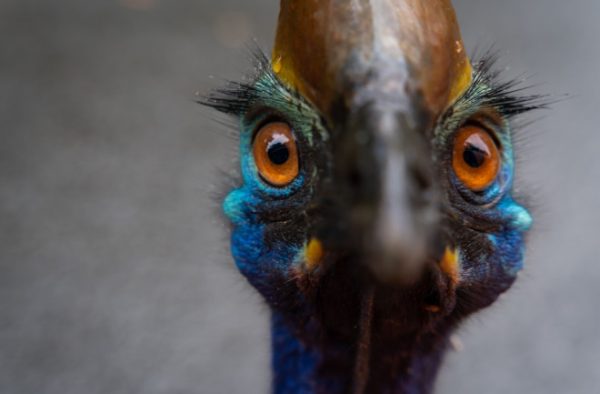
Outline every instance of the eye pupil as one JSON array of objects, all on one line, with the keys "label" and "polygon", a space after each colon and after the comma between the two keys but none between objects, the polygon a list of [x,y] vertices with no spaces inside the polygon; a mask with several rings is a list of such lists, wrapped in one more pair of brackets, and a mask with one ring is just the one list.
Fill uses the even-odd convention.
[{"label": "eye pupil", "polygon": [[480,168],[485,162],[488,156],[487,152],[481,150],[477,147],[472,145],[468,145],[465,149],[463,155],[463,159],[468,166],[472,168]]},{"label": "eye pupil", "polygon": [[273,164],[278,165],[282,165],[286,163],[289,159],[290,155],[289,149],[282,143],[278,142],[273,144],[267,148],[267,152],[269,159]]}]

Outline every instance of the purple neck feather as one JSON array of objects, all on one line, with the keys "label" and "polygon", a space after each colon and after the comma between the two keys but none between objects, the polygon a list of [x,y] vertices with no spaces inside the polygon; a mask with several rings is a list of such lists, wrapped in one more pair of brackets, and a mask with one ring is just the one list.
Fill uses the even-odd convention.
[{"label": "purple neck feather", "polygon": [[[273,394],[307,394],[318,393],[337,394],[347,393],[362,394],[366,393],[383,394],[428,394],[432,392],[436,376],[446,348],[449,329],[443,329],[435,334],[409,335],[388,340],[389,335],[379,335],[375,331],[366,345],[359,337],[354,342],[326,335],[316,323],[310,322],[301,332],[295,332],[292,325],[279,313],[274,312],[272,318],[273,378]],[[365,365],[356,367],[363,352],[367,354]]]}]

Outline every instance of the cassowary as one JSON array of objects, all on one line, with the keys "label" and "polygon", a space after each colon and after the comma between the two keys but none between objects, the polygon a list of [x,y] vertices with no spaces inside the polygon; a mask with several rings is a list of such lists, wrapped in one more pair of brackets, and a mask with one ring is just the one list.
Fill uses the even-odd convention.
[{"label": "cassowary", "polygon": [[472,63],[466,55],[451,0],[282,0],[277,33],[271,60],[259,55],[256,77],[249,83],[235,83],[209,96],[204,103],[239,119],[241,183],[224,198],[223,208],[232,225],[231,248],[237,267],[268,303],[272,311],[273,387],[274,393],[430,393],[451,334],[468,315],[490,305],[511,286],[523,265],[524,235],[533,223],[529,212],[512,197],[514,167],[511,118],[536,107],[536,97],[521,97],[514,83],[500,83],[489,58]]}]

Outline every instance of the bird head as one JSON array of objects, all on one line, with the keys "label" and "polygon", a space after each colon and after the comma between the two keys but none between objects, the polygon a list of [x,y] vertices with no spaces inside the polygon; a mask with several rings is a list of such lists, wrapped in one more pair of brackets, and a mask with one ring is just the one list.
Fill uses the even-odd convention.
[{"label": "bird head", "polygon": [[472,64],[466,53],[450,0],[282,0],[276,39],[271,59],[259,55],[256,77],[249,83],[233,84],[209,97],[207,104],[239,118],[241,183],[224,199],[223,209],[232,224],[231,249],[238,268],[274,309],[302,325],[311,321],[343,335],[354,335],[365,295],[371,294],[373,312],[381,329],[403,333],[423,331],[442,321],[454,321],[488,305],[511,286],[523,264],[524,234],[533,222],[529,214],[512,196],[514,166],[511,118],[534,107],[527,97],[517,96],[513,84],[499,82],[489,59]]}]

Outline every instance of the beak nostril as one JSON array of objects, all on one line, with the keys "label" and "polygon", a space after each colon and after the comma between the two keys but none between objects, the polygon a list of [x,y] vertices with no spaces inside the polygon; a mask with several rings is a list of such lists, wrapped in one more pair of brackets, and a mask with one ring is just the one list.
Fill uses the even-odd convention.
[{"label": "beak nostril", "polygon": [[375,172],[375,168],[372,164],[374,160],[368,160],[366,151],[361,154],[355,154],[343,164],[340,180],[343,182],[340,184],[349,195],[350,200],[356,203],[368,203],[374,201],[379,187],[379,178]]},{"label": "beak nostril", "polygon": [[433,183],[431,177],[429,173],[426,169],[422,168],[422,166],[414,165],[411,169],[412,179],[413,177],[415,188],[420,192],[427,191],[432,188]]},{"label": "beak nostril", "polygon": [[412,205],[416,208],[421,208],[430,207],[434,204],[436,196],[434,185],[433,177],[430,171],[417,163],[410,166],[409,171],[410,185],[409,198]]},{"label": "beak nostril", "polygon": [[348,180],[349,184],[353,191],[354,190],[359,190],[362,183],[363,183],[361,174],[360,173],[357,168],[353,167],[349,172],[348,176]]}]

